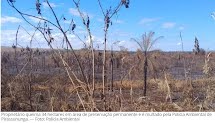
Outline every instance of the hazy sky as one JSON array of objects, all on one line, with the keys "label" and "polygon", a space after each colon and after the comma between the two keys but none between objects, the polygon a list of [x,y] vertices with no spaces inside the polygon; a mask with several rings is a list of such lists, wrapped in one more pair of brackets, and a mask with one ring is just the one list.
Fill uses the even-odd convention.
[{"label": "hazy sky", "polygon": [[[215,12],[215,0],[130,0],[130,6],[127,10],[124,6],[119,13],[112,20],[113,24],[110,28],[108,37],[109,37],[108,45],[110,49],[111,44],[116,41],[122,41],[118,44],[114,45],[114,49],[119,49],[118,46],[123,46],[131,50],[136,50],[139,46],[130,40],[132,38],[140,38],[143,33],[151,31],[155,31],[155,37],[164,36],[164,38],[158,41],[153,48],[156,49],[160,49],[166,51],[172,51],[181,50],[179,33],[182,32],[183,41],[185,50],[191,51],[193,48],[195,36],[199,39],[200,47],[206,50],[215,50],[215,20],[212,18],[211,13]],[[6,46],[12,46],[15,42],[15,37],[16,31],[19,25],[25,28],[25,31],[22,27],[18,35],[18,43],[24,47],[29,46],[31,36],[27,33],[33,34],[34,30],[25,22],[17,12],[8,5],[7,0],[1,0],[1,45]],[[56,13],[59,18],[63,15],[67,20],[65,21],[61,20],[61,23],[65,30],[69,26],[69,22],[73,19],[77,25],[75,32],[86,42],[88,42],[87,38],[87,34],[75,7],[72,0],[49,0]],[[93,38],[95,46],[103,47],[103,35],[104,19],[102,13],[96,0],[81,0],[80,8],[84,14],[88,14],[91,21],[90,26],[92,30]],[[15,5],[16,7],[25,13],[32,14],[36,16],[39,16],[36,11],[35,6],[35,0],[16,0]],[[44,0],[40,0],[41,3],[42,15],[55,23],[51,12]],[[37,32],[32,43],[34,47],[48,47],[45,41],[43,40],[41,35]],[[55,39],[54,46],[61,48],[66,46],[62,44],[62,35],[56,30],[51,32]],[[81,48],[83,47],[83,43],[77,39],[73,34],[67,34],[70,40],[75,49]],[[116,6],[120,0],[101,0],[104,8],[108,9],[110,5]],[[37,25],[38,20],[27,17],[33,24]]]}]

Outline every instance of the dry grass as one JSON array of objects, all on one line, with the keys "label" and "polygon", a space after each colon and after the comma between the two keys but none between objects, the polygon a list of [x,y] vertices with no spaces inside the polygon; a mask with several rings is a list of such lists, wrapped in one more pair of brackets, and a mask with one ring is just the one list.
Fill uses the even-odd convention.
[{"label": "dry grass", "polygon": [[[215,78],[196,80],[192,82],[193,86],[192,90],[187,90],[185,81],[172,80],[168,80],[166,77],[166,80],[153,80],[153,79],[149,81],[149,90],[146,98],[141,98],[142,90],[142,81],[123,81],[122,88],[122,95],[118,92],[121,85],[119,81],[115,83],[115,91],[106,95],[107,100],[106,104],[108,111],[215,111]],[[36,84],[32,86],[33,92],[32,96],[34,111],[84,111],[83,107],[80,103],[75,95],[75,89],[70,83],[62,84],[62,81],[50,80],[43,85]],[[3,96],[1,104],[2,111],[26,111],[30,109],[27,99],[20,86],[16,84],[16,89],[11,89],[13,97],[11,95]],[[102,85],[98,84],[96,89],[95,100],[96,106],[99,111],[104,111],[102,104],[100,100],[101,96],[100,95],[102,89]],[[86,96],[81,89],[79,91],[86,107],[90,105]],[[130,91],[132,85],[132,103],[130,97]],[[171,98],[172,101],[167,100]],[[56,84],[50,84],[54,82]]]}]

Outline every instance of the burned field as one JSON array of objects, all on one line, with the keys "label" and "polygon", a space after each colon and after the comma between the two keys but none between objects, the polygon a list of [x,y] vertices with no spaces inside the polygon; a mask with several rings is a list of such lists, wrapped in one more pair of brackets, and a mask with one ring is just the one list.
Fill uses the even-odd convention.
[{"label": "burned field", "polygon": [[[107,51],[106,59],[105,83],[103,84],[102,64],[103,51],[95,51],[95,75],[93,76],[91,51],[87,49],[77,50],[75,52],[79,61],[76,60],[70,50],[58,50],[9,48],[2,47],[1,56],[1,110],[4,111],[215,111],[215,52],[195,55],[193,52],[173,52],[151,51],[148,54],[147,85],[144,84],[144,61],[145,57],[141,51],[134,52],[124,51],[115,51],[113,52]],[[144,89],[145,85],[147,90],[144,96]],[[56,55],[57,52],[61,55]]]},{"label": "burned field", "polygon": [[[12,48],[6,47],[1,47],[1,111],[65,111],[74,112],[123,111],[155,111],[159,112],[166,111],[203,111],[215,111],[215,52],[210,51],[206,52],[203,48],[213,49],[212,42],[214,38],[206,33],[198,33],[199,30],[206,32],[213,32],[211,28],[214,25],[204,24],[209,22],[206,17],[209,13],[198,14],[199,19],[195,19],[197,25],[189,26],[192,31],[182,35],[182,31],[186,28],[183,23],[179,24],[171,21],[185,19],[184,14],[188,14],[189,23],[193,21],[193,16],[197,13],[188,13],[189,9],[181,11],[174,7],[171,11],[174,15],[170,16],[170,12],[165,12],[166,18],[161,15],[151,16],[154,18],[146,18],[146,12],[159,11],[164,9],[154,10],[156,8],[146,1],[132,1],[131,5],[129,0],[124,0],[104,1],[96,0],[89,3],[81,0],[64,1],[63,4],[58,1],[43,1],[38,0],[24,4],[23,1],[8,0],[3,2],[5,13],[2,14],[11,16],[3,16],[6,27],[10,27],[10,23],[14,22],[13,30],[3,30],[2,37],[4,37],[4,46],[12,46]],[[167,39],[162,44],[166,47],[158,47],[164,50],[179,50],[174,43],[181,47],[181,50],[176,52],[168,52],[157,50],[154,46],[157,41],[166,37],[175,37],[172,39]],[[163,36],[155,36],[155,31],[145,32],[139,32],[153,28],[145,28],[143,24],[150,25],[156,25],[160,18],[156,18],[161,16],[166,23],[160,23],[156,31]],[[199,39],[195,37],[193,46],[187,37],[196,34],[201,34],[197,36],[205,43],[204,47],[200,47]],[[180,31],[179,37],[176,37],[176,30],[171,33],[167,30],[176,26]],[[169,2],[165,3],[162,1],[162,7],[169,8]],[[178,19],[168,17],[175,17],[175,13],[182,12]],[[190,4],[180,1],[177,5],[185,6]],[[143,34],[138,38],[132,38],[137,34]],[[96,12],[94,18],[90,11]],[[183,42],[189,41],[185,48]],[[214,19],[215,14],[211,12],[211,15]],[[133,17],[133,12],[138,15]],[[19,15],[19,18],[12,16]],[[135,53],[130,51],[135,49]],[[213,5],[211,2],[206,4]],[[207,42],[208,37],[211,41]],[[47,47],[49,49],[41,49]],[[129,45],[128,50],[126,45]],[[120,51],[117,51],[117,46]],[[122,20],[118,19],[119,16]]]}]

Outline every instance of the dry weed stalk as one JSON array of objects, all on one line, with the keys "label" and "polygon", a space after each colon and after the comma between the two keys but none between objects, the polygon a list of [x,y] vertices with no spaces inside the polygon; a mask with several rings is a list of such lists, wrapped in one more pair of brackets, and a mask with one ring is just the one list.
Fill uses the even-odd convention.
[{"label": "dry weed stalk", "polygon": [[210,76],[211,72],[212,68],[211,70],[210,64],[209,61],[210,63],[211,53],[211,52],[207,53],[205,55],[205,62],[203,68],[203,72],[208,78]]},{"label": "dry weed stalk", "polygon": [[[186,64],[184,56],[183,58],[183,62],[184,72],[184,76],[187,83],[187,75]],[[184,48],[183,43],[182,33],[180,31],[180,35],[181,45],[181,51],[184,52]],[[183,54],[182,53],[182,55],[183,55]]]},{"label": "dry weed stalk", "polygon": [[85,83],[87,83],[87,81],[85,75],[83,71],[82,65],[80,63],[79,58],[78,60],[76,53],[75,55],[75,51],[74,51],[72,46],[68,39],[67,35],[66,34],[62,28],[59,22],[59,20],[56,15],[56,14],[48,1],[49,0],[46,1],[54,16],[60,31],[61,31],[64,36],[64,38],[65,38],[67,43],[68,43],[69,46],[72,51],[73,54],[75,58],[78,63],[79,68],[84,79]]},{"label": "dry weed stalk", "polygon": [[164,72],[165,81],[164,79],[166,87],[166,89],[167,96],[166,97],[166,101],[168,101],[169,100],[172,104],[172,100],[170,87],[168,82],[166,73]]},{"label": "dry weed stalk", "polygon": [[[66,71],[69,78],[72,83],[72,84],[74,87],[75,89],[76,85],[74,82],[74,81],[71,76],[69,70],[71,70],[71,69],[64,59],[63,59],[62,55],[58,49],[58,51],[59,55],[64,65]],[[79,93],[77,89],[75,90],[78,97],[84,109],[85,112],[86,110],[83,99],[81,98]],[[82,82],[78,79],[75,79],[80,82]],[[75,76],[74,72],[73,75]],[[89,94],[88,92],[87,94]],[[84,90],[84,87],[83,88]]]},{"label": "dry weed stalk", "polygon": [[164,80],[160,80],[158,84],[158,88],[163,92],[166,94],[165,100],[167,101],[165,102],[169,102],[172,103],[171,89],[169,85],[167,74],[168,73],[164,72]]},{"label": "dry weed stalk", "polygon": [[85,15],[81,12],[80,7],[80,0],[77,1],[73,0],[74,4],[75,4],[76,8],[77,9],[79,14],[82,19],[82,21],[84,25],[86,28],[90,42],[90,47],[92,55],[92,68],[93,74],[92,72],[93,76],[93,82],[92,95],[94,95],[95,87],[95,56],[93,43],[91,30],[90,29],[90,19],[88,15],[86,16],[88,17],[84,17]]},{"label": "dry weed stalk", "polygon": [[[78,58],[73,49],[71,44],[70,43],[66,34],[60,24],[59,20],[56,15],[56,14],[50,4],[48,0],[46,0],[46,2],[48,5],[56,21],[57,25],[48,20],[43,18],[44,17],[39,17],[32,15],[26,14],[19,11],[14,5],[14,4],[8,1],[9,5],[13,8],[22,16],[24,20],[37,30],[42,34],[44,38],[47,42],[51,49],[53,49],[52,45],[51,44],[52,40],[54,40],[52,36],[51,35],[51,30],[47,25],[46,23],[50,23],[62,32],[64,38],[72,51],[73,54],[77,62],[82,75],[84,79],[84,82],[87,83],[82,67]],[[45,22],[45,26],[44,28],[40,27],[40,21],[37,28],[36,26],[35,26],[27,20],[25,16],[36,18],[40,20],[46,21]],[[56,55],[60,57],[65,67],[66,65],[65,70],[66,70],[68,75],[74,86],[76,86],[73,81],[67,68],[68,66],[68,65],[63,59],[61,54],[56,53],[55,49],[54,51]],[[84,108],[85,112],[86,110],[84,106],[83,102],[77,90],[76,93],[81,103]],[[73,75],[77,78],[75,79],[80,82],[80,81],[75,75],[73,71]],[[41,14],[39,11],[38,14]],[[90,89],[87,86],[88,90]],[[88,92],[87,94],[89,94]],[[52,109],[53,111],[53,108]]]},{"label": "dry weed stalk", "polygon": [[[133,83],[131,79],[130,84],[130,98],[132,104],[133,101]],[[131,73],[135,66],[133,65],[130,69],[128,73],[129,76],[131,76]]]}]

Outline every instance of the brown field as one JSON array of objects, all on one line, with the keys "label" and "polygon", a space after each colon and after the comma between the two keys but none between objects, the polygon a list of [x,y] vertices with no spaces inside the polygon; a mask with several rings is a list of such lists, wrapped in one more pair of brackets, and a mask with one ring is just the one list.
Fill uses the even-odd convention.
[{"label": "brown field", "polygon": [[[84,74],[87,79],[87,83],[84,83],[84,79],[72,54],[71,51],[61,50],[62,58],[57,57],[52,50],[40,49],[27,50],[17,49],[15,50],[11,48],[3,47],[1,51],[1,111],[145,111],[160,111],[215,111],[215,52],[211,53],[210,58],[203,54],[196,55],[191,52],[171,52],[153,51],[149,52],[148,75],[146,96],[143,96],[144,55],[139,51],[135,52],[122,51],[114,52],[112,59],[109,51],[107,54],[107,69],[106,73],[105,94],[103,94],[102,77],[102,51],[95,51],[95,93],[92,92],[92,57],[89,50],[79,50],[75,51],[80,61]],[[111,72],[111,59],[113,61],[113,73]],[[111,89],[111,81],[113,77],[113,92]],[[62,59],[68,64],[63,64]]]}]

